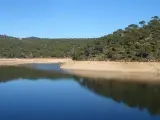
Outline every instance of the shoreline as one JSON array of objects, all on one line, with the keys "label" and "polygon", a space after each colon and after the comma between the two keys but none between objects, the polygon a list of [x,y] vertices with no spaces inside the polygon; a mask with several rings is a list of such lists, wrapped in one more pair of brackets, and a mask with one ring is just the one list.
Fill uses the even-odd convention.
[{"label": "shoreline", "polygon": [[78,70],[93,71],[97,71],[104,72],[102,71],[117,72],[160,72],[160,62],[119,62],[105,61],[107,62],[103,61],[67,61],[69,62],[65,62],[61,67],[62,69],[71,70],[76,70],[80,71]]},{"label": "shoreline", "polygon": [[47,63],[45,64],[56,63],[64,63],[69,61],[70,59],[55,58],[3,58],[1,59],[0,60],[0,66],[13,66],[27,64],[34,64],[35,63],[44,64]]},{"label": "shoreline", "polygon": [[74,61],[70,59],[52,58],[40,58],[26,59],[12,58],[10,59],[6,58],[2,58],[4,59],[0,59],[0,66],[14,66],[21,65],[38,63],[43,64],[62,63],[60,67],[62,69],[68,73],[69,74],[75,75],[75,76],[92,78],[112,80],[112,79],[117,80],[126,81],[130,81],[157,82],[157,81],[160,82],[160,62],[122,62],[102,61]]},{"label": "shoreline", "polygon": [[81,70],[71,70],[65,69],[68,74],[70,74],[74,75],[78,77],[92,79],[90,80],[94,79],[93,80],[95,79],[100,80],[106,80],[113,81],[111,80],[126,82],[132,82],[149,83],[160,83],[160,73],[152,72],[126,72],[110,71],[97,71]]},{"label": "shoreline", "polygon": [[60,67],[69,73],[80,77],[85,77],[98,79],[115,80],[128,81],[147,82],[160,82],[160,62],[109,62],[89,61],[72,61],[65,63]]}]

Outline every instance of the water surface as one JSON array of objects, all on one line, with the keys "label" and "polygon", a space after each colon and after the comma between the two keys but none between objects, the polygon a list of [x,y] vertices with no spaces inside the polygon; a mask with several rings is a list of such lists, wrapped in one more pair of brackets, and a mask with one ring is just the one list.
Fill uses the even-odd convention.
[{"label": "water surface", "polygon": [[126,120],[160,120],[160,85],[150,84],[132,83],[128,83],[115,81],[111,81],[90,79],[81,78],[70,75],[65,74],[59,69],[58,65],[52,64],[34,64],[34,65],[14,67],[0,67],[0,120],[115,120],[119,119]]}]

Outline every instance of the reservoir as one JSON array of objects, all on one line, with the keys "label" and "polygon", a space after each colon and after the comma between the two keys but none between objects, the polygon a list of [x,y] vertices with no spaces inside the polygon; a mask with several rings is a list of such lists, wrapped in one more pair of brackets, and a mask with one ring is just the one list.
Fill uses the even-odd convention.
[{"label": "reservoir", "polygon": [[2,66],[0,68],[0,120],[118,120],[159,120],[160,118],[160,84],[147,84],[142,83],[130,82],[107,80],[102,80],[91,78],[88,79],[66,74],[66,72],[59,68],[59,64],[31,64],[33,65],[17,66],[12,66],[8,67]]}]

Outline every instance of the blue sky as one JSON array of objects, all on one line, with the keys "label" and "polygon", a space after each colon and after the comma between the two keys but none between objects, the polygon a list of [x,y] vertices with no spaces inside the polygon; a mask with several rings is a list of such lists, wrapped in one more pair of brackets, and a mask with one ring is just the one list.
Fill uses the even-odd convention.
[{"label": "blue sky", "polygon": [[148,21],[151,17],[156,15],[160,16],[160,10],[159,8],[160,4],[160,0],[0,0],[0,34],[5,34],[20,37],[35,36],[39,37],[60,38],[71,38],[94,37],[99,37],[111,33],[115,30],[120,28],[124,28],[128,25],[134,23],[138,24],[139,20],[144,20]]}]

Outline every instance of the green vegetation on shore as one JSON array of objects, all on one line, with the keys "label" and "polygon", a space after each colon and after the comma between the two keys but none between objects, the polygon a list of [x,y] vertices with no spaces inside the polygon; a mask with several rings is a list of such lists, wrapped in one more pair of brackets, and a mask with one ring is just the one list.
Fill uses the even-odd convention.
[{"label": "green vegetation on shore", "polygon": [[158,16],[154,16],[147,24],[144,20],[139,22],[140,26],[136,25],[137,24],[132,24],[125,28],[125,30],[120,29],[106,36],[101,37],[96,40],[91,44],[87,44],[79,49],[77,51],[73,57],[74,59],[83,60],[89,60],[87,59],[96,60],[116,60],[135,61],[148,61],[155,60],[159,61],[160,59],[160,20]]},{"label": "green vegetation on shore", "polygon": [[4,37],[0,36],[0,58],[43,58],[54,57],[61,58],[72,57],[73,53],[74,53],[74,49],[78,48],[78,47],[83,45],[85,42],[86,44],[92,41],[89,39],[53,39],[39,38],[35,38],[35,37],[19,39],[19,38]]},{"label": "green vegetation on shore", "polygon": [[111,34],[99,38],[89,39],[55,39],[39,38],[33,37],[27,38],[23,38],[21,39],[8,36],[1,35],[0,38],[0,57],[3,58],[23,58],[46,57],[56,57],[63,58],[67,57],[71,58],[75,60],[111,60],[116,61],[114,60],[122,61],[120,60],[127,61],[159,61],[160,59],[160,20],[158,16],[153,16],[149,22],[141,21],[138,23],[141,25],[132,24],[127,27],[123,30],[124,29],[119,29]]}]

